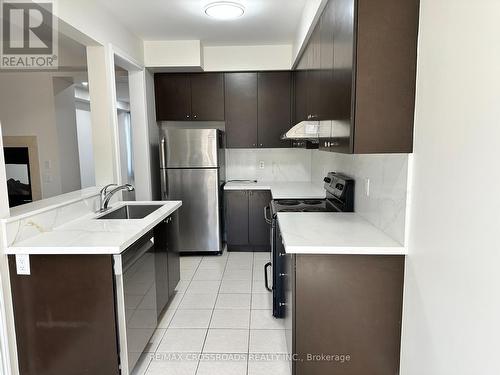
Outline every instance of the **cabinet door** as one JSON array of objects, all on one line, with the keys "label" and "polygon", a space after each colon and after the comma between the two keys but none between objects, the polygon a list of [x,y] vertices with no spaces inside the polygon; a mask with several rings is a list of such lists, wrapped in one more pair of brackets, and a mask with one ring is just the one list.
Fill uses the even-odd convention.
[{"label": "cabinet door", "polygon": [[320,91],[321,79],[321,69],[320,71],[321,63],[320,32],[320,23],[318,23],[315,28],[311,36],[309,43],[309,60],[308,85],[307,106],[311,121],[312,120],[321,120],[321,95]]},{"label": "cabinet door", "polygon": [[306,70],[298,70],[293,73],[294,75],[294,118],[293,123],[296,124],[302,121],[307,120],[308,113],[307,104],[307,93],[308,85],[307,81],[308,77],[308,74]]},{"label": "cabinet door", "polygon": [[321,75],[319,88],[320,92],[320,118],[323,120],[332,120],[334,103],[333,92],[334,88],[333,81],[334,47],[334,1],[329,1],[320,19],[320,65]]},{"label": "cabinet door", "polygon": [[281,140],[281,136],[291,128],[291,72],[260,72],[258,75],[258,146],[268,148],[283,148],[292,146],[290,141]]},{"label": "cabinet door", "polygon": [[192,105],[191,110],[191,115],[193,120],[204,121],[224,121],[224,84],[223,73],[200,73],[191,75],[191,101]]},{"label": "cabinet door", "polygon": [[225,198],[226,220],[226,238],[228,246],[232,245],[241,246],[249,245],[249,208],[248,195],[247,191],[242,190],[240,191],[225,191],[224,194]]},{"label": "cabinet door", "polygon": [[334,47],[333,55],[334,59],[333,85],[334,121],[332,132],[332,136],[335,146],[332,150],[339,152],[352,152],[353,147],[352,98],[353,74],[354,36],[354,19],[352,15],[354,11],[355,4],[354,0],[338,0],[333,3]]},{"label": "cabinet door", "polygon": [[[293,333],[298,360],[294,362],[295,374],[321,375],[325,374],[352,375],[365,374],[376,375],[399,374],[404,271],[404,256],[321,255],[301,255],[296,255],[296,289],[294,303],[295,313]],[[304,360],[309,353],[334,353],[350,354],[352,360],[341,363],[333,361],[310,361]]]},{"label": "cabinet door", "polygon": [[271,193],[266,190],[251,190],[249,193],[249,224],[248,222],[249,230],[249,243],[254,246],[254,250],[269,251],[270,249],[270,225],[266,223],[264,216],[264,208],[271,202]]},{"label": "cabinet door", "polygon": [[167,221],[166,234],[167,232],[167,246],[168,268],[168,274],[169,296],[170,298],[174,294],[176,286],[179,282],[180,278],[179,239],[179,227],[178,210],[171,215],[169,217]]},{"label": "cabinet door", "polygon": [[168,120],[175,121],[191,120],[191,92],[189,75],[185,74],[155,74],[155,92],[157,121],[166,121]]},{"label": "cabinet door", "polygon": [[155,275],[156,297],[157,314],[158,318],[168,303],[169,297],[169,288],[168,261],[168,242],[167,225],[168,218],[154,227],[154,246],[155,254],[154,252]]},{"label": "cabinet door", "polygon": [[248,148],[257,147],[257,73],[249,72],[251,73],[225,73],[225,112],[227,148]]},{"label": "cabinet door", "polygon": [[77,374],[120,375],[117,340],[113,262],[111,255],[30,255],[31,275],[17,275],[15,256],[9,255],[10,280],[17,342],[19,370],[20,374],[52,375],[57,374]]}]

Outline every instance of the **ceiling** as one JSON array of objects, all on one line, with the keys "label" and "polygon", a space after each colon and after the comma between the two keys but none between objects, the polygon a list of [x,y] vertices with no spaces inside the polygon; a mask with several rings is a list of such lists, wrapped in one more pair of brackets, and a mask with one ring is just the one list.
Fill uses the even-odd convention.
[{"label": "ceiling", "polygon": [[210,18],[204,14],[204,6],[216,0],[97,0],[112,13],[130,30],[144,40],[201,40],[204,45],[212,46],[223,45],[293,44],[304,6],[308,0],[234,0],[244,5],[246,9],[245,13],[240,19],[229,21],[218,21]]}]

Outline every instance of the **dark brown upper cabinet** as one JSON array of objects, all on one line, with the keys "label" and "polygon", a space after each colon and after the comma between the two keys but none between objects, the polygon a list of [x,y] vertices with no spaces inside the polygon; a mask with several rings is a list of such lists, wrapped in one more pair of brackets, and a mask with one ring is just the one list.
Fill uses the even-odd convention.
[{"label": "dark brown upper cabinet", "polygon": [[[331,120],[331,138],[320,139],[320,148],[329,151],[352,153],[407,153],[413,151],[413,135],[419,0],[382,0],[375,2],[371,0],[329,0],[296,67],[294,109],[295,121],[307,118],[321,120]],[[307,84],[302,81],[307,73]],[[317,60],[319,50],[319,75]]]},{"label": "dark brown upper cabinet", "polygon": [[258,72],[258,146],[266,148],[277,148],[290,147],[290,141],[282,140],[281,136],[291,128],[291,72]]},{"label": "dark brown upper cabinet", "polygon": [[290,71],[282,71],[278,72],[241,72],[225,74],[225,108],[226,130],[226,148],[277,148],[290,147],[290,141],[281,141],[281,137],[291,126],[291,92],[292,77]]},{"label": "dark brown upper cabinet", "polygon": [[226,148],[252,148],[258,146],[257,124],[258,118],[258,97],[257,90],[258,84],[257,73],[251,72],[225,73],[225,109],[226,131]]},{"label": "dark brown upper cabinet", "polygon": [[154,78],[155,82],[155,96],[157,120],[162,121],[166,120],[179,121],[185,121],[190,119],[191,111],[191,92],[189,75],[185,74],[155,74]]},{"label": "dark brown upper cabinet", "polygon": [[224,121],[224,77],[222,73],[194,73],[190,74],[170,73],[160,73],[155,75],[155,88],[157,121]]},{"label": "dark brown upper cabinet", "polygon": [[194,120],[209,121],[224,121],[224,75],[221,73],[200,73],[200,74],[191,74],[191,95],[192,115]]}]

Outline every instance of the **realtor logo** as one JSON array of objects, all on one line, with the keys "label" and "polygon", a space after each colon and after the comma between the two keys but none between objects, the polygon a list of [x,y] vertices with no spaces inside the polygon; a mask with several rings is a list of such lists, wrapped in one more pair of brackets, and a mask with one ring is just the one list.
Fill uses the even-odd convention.
[{"label": "realtor logo", "polygon": [[58,45],[57,40],[57,21],[53,15],[53,2],[47,0],[32,2],[16,0],[0,0],[1,42],[0,68],[7,69],[57,69],[57,49]]}]

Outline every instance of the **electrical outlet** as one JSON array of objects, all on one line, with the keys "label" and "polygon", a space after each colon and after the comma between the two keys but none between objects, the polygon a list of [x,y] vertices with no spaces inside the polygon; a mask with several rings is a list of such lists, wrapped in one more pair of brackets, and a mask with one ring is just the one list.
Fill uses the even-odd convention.
[{"label": "electrical outlet", "polygon": [[29,255],[27,254],[18,254],[15,256],[16,262],[16,270],[18,275],[30,275],[30,262]]},{"label": "electrical outlet", "polygon": [[367,178],[364,180],[365,184],[365,194],[368,198],[370,195],[370,179]]},{"label": "electrical outlet", "polygon": [[259,163],[259,167],[260,169],[264,169],[265,168],[265,164],[264,161],[260,161]]}]

